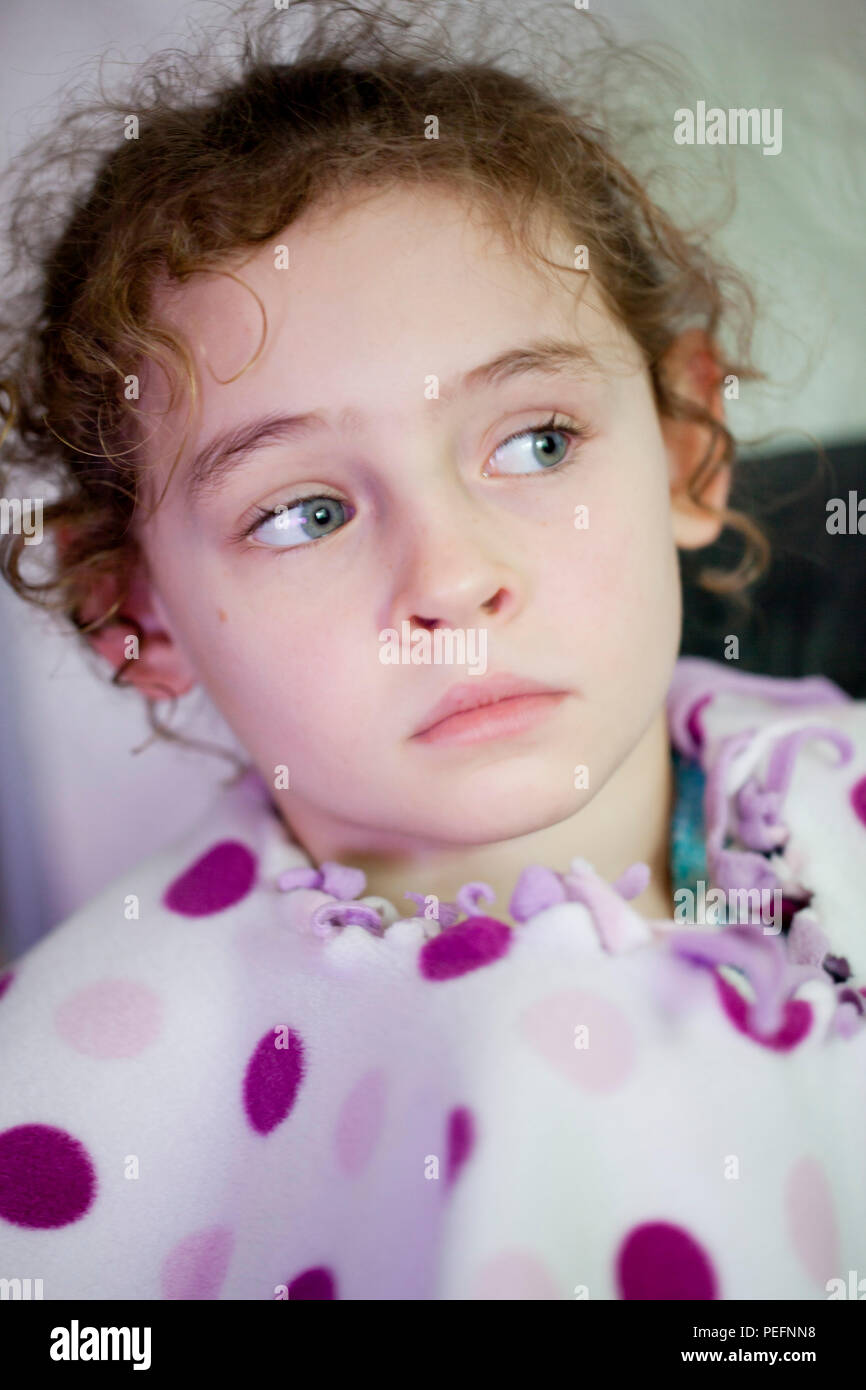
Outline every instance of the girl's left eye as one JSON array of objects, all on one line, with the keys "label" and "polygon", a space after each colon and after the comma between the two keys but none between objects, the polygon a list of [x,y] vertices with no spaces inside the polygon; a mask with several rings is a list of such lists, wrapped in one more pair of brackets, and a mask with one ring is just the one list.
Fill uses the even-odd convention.
[{"label": "girl's left eye", "polygon": [[[586,434],[586,430],[570,421],[558,422],[555,416],[549,420],[532,427],[528,427],[510,436],[499,445],[491,457],[495,461],[509,446],[520,444],[519,449],[514,450],[515,458],[512,464],[499,464],[496,473],[515,474],[549,471],[567,462],[571,462],[577,441]],[[556,442],[556,436],[567,442],[565,448]],[[485,477],[491,475],[486,464],[482,471]]]}]

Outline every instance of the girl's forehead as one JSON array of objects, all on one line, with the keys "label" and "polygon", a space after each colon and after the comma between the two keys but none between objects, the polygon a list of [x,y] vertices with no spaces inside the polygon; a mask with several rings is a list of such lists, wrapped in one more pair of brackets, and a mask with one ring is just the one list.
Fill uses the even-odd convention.
[{"label": "girl's forehead", "polygon": [[[458,201],[413,192],[398,196],[392,192],[352,207],[315,208],[263,246],[237,256],[230,266],[196,273],[182,284],[161,281],[152,300],[156,316],[186,342],[193,356],[199,409],[211,416],[234,411],[253,396],[276,395],[299,410],[322,405],[309,397],[322,390],[338,409],[360,394],[375,412],[377,398],[409,395],[419,379],[449,376],[546,333],[582,342],[600,359],[618,354],[631,342],[609,314],[590,276],[569,271],[540,271],[529,255],[509,246],[488,223]],[[168,410],[169,382],[161,367],[145,364],[141,376],[141,406],[159,413]],[[541,250],[568,268],[574,247],[564,232],[551,228]]]},{"label": "girl's forehead", "polygon": [[[498,297],[504,284],[513,302],[535,308],[554,297],[569,305],[588,287],[589,277],[574,273],[575,237],[539,209],[528,231],[530,242],[525,246],[513,242],[512,231],[486,211],[448,190],[409,188],[387,189],[361,198],[317,203],[261,246],[240,251],[220,265],[193,274],[181,284],[162,278],[153,294],[154,309],[171,324],[195,326],[200,338],[231,325],[233,332],[259,335],[262,300],[272,313],[290,315],[357,305],[374,315],[377,303],[402,299],[435,301],[444,292],[465,295],[469,287],[474,301]],[[551,258],[561,269],[544,265],[533,250]]]}]

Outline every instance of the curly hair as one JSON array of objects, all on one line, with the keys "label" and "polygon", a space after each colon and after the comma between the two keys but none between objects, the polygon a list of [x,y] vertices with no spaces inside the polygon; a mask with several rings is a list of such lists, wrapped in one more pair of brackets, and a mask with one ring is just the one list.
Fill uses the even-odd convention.
[{"label": "curly hair", "polygon": [[[531,234],[539,209],[549,211],[583,247],[603,301],[644,353],[659,414],[707,426],[707,453],[689,481],[689,496],[697,505],[715,473],[735,460],[735,438],[708,408],[675,394],[662,369],[665,352],[685,328],[700,326],[716,347],[722,372],[742,380],[764,379],[749,358],[755,308],[752,290],[738,273],[711,253],[704,231],[685,232],[655,201],[616,151],[600,98],[606,69],[625,54],[598,20],[578,11],[568,17],[582,51],[554,58],[546,44],[543,82],[532,72],[544,34],[536,28],[529,59],[517,50],[515,17],[509,15],[510,47],[490,59],[489,15],[473,6],[472,33],[458,33],[446,0],[299,1],[257,16],[245,0],[198,51],[161,53],[127,81],[119,95],[75,103],[52,136],[35,141],[16,162],[17,189],[10,203],[11,278],[24,270],[24,289],[7,296],[0,332],[2,441],[9,468],[38,487],[54,481],[57,495],[44,507],[43,525],[57,542],[39,580],[21,574],[22,535],[3,535],[0,569],[18,596],[49,609],[82,636],[122,614],[139,554],[130,524],[144,501],[141,428],[127,384],[144,361],[158,362],[193,403],[196,385],[188,343],[157,320],[151,303],[159,281],[183,282],[199,270],[230,272],[240,257],[276,237],[315,203],[396,184],[442,185],[486,209],[519,250],[545,261]],[[702,584],[716,592],[737,593],[766,567],[768,545],[760,528],[747,516],[724,508],[718,515],[745,538],[744,554],[733,572],[704,574]],[[117,598],[90,624],[80,618],[84,599],[107,577]],[[437,117],[442,138],[426,138],[431,113]],[[176,738],[159,724],[149,701],[148,717],[156,733]],[[587,273],[568,266],[581,286]]]}]

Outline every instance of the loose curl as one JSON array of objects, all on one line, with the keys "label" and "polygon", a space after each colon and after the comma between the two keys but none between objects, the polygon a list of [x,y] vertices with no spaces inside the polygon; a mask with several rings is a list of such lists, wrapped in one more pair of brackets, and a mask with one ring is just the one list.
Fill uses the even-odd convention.
[{"label": "loose curl", "polygon": [[[688,483],[690,499],[741,533],[745,553],[732,573],[704,573],[701,584],[716,593],[738,593],[767,567],[768,543],[751,518],[701,501],[716,472],[735,463],[735,438],[708,408],[677,395],[664,375],[662,358],[681,331],[700,326],[717,348],[722,372],[744,381],[765,379],[749,360],[755,301],[745,280],[709,252],[706,235],[677,227],[615,153],[608,122],[599,118],[605,70],[624,56],[601,22],[577,11],[570,19],[582,50],[555,60],[548,51],[543,81],[525,74],[531,63],[512,45],[491,62],[490,15],[473,5],[473,33],[458,38],[443,27],[450,6],[434,0],[374,0],[363,6],[339,0],[303,0],[261,17],[247,0],[198,52],[160,54],[112,97],[75,104],[52,136],[39,138],[16,162],[8,241],[15,254],[9,276],[24,272],[25,283],[0,322],[2,438],[8,468],[37,483],[55,481],[59,494],[43,509],[43,525],[57,540],[46,578],[29,580],[21,573],[22,535],[0,537],[0,572],[20,597],[50,610],[84,637],[117,617],[144,634],[122,609],[140,553],[130,527],[146,491],[139,418],[124,385],[145,361],[158,363],[193,406],[197,388],[188,343],[156,319],[151,302],[158,282],[184,282],[198,271],[231,273],[245,255],[273,239],[315,204],[393,185],[442,185],[486,210],[515,249],[546,262],[533,237],[539,211],[549,211],[588,252],[591,272],[608,309],[625,327],[644,355],[660,415],[701,423],[708,431],[707,452]],[[86,624],[79,613],[96,580],[108,579],[117,596],[104,613]],[[536,61],[545,34],[525,19]],[[151,701],[147,714],[156,735],[178,738],[158,721]],[[441,138],[425,139],[425,120],[437,116]],[[123,139],[124,124],[135,118],[137,138]],[[73,193],[57,191],[63,173]],[[723,327],[735,346],[720,347]],[[128,662],[112,678],[121,684]]]}]

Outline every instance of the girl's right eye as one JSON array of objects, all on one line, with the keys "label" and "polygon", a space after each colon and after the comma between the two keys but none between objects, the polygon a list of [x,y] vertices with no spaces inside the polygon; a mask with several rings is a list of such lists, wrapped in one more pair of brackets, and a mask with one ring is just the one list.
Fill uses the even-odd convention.
[{"label": "girl's right eye", "polygon": [[[259,510],[244,535],[264,533],[260,538],[268,545],[276,549],[295,548],[325,536],[345,524],[354,514],[353,509],[335,498],[327,496],[313,496],[300,499],[288,504],[282,503],[271,509]],[[272,523],[270,538],[267,538],[267,524]]]}]

